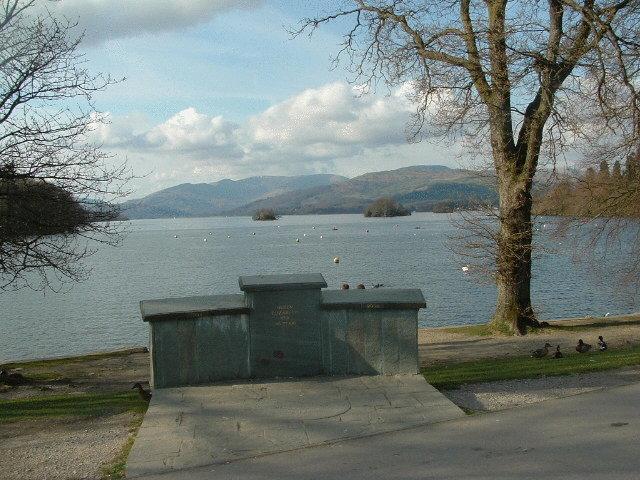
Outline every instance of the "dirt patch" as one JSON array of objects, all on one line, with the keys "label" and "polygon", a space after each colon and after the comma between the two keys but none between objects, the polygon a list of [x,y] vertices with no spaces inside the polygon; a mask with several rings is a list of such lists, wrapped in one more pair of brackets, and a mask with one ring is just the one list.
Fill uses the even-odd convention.
[{"label": "dirt patch", "polygon": [[29,379],[29,384],[11,387],[0,384],[0,399],[10,399],[25,398],[37,396],[109,392],[120,391],[131,389],[132,385],[137,382],[148,385],[149,373],[149,355],[147,349],[139,348],[86,356],[55,359],[49,360],[0,365],[0,369],[4,368],[13,373],[19,373]]}]

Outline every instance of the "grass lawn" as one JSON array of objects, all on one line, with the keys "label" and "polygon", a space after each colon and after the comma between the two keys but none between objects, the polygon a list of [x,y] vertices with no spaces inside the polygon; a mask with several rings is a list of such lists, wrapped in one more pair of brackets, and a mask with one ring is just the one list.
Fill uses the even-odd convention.
[{"label": "grass lawn", "polygon": [[560,359],[554,359],[550,357],[539,359],[528,357],[516,357],[504,359],[488,359],[459,363],[455,363],[424,368],[422,372],[428,382],[438,389],[453,389],[465,384],[504,380],[566,375],[607,370],[640,364],[640,346],[627,349],[610,350],[605,352],[598,351],[585,354],[568,355]]},{"label": "grass lawn", "polygon": [[48,417],[80,416],[84,417],[123,413],[127,411],[138,413],[145,413],[147,406],[147,402],[141,399],[137,392],[115,392],[113,393],[105,393],[51,396],[42,396],[10,400],[0,400],[0,423],[11,421]]}]

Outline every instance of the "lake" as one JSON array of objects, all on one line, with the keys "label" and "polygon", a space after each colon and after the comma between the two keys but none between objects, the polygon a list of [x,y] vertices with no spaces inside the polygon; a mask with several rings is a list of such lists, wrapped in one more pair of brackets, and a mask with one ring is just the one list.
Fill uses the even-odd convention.
[{"label": "lake", "polygon": [[[411,216],[386,219],[368,219],[358,215],[288,216],[273,222],[255,222],[246,217],[140,220],[129,222],[125,238],[120,247],[103,247],[85,263],[93,269],[88,281],[67,286],[61,293],[25,291],[0,293],[0,361],[67,355],[148,344],[148,328],[140,319],[139,301],[144,299],[228,293],[240,293],[237,276],[251,274],[322,272],[331,289],[346,281],[353,286],[363,282],[369,289],[374,283],[395,288],[422,288],[428,307],[419,313],[420,326],[462,325],[488,322],[495,305],[495,287],[486,283],[480,284],[462,271],[463,261],[455,257],[445,245],[447,236],[455,231],[447,214],[415,213]],[[572,248],[551,238],[541,223],[536,242],[551,245],[559,251],[536,259],[533,282],[533,302],[541,319],[633,313],[638,310],[638,297],[628,293],[621,293],[614,275],[596,274],[585,266],[574,262]],[[614,253],[607,259],[612,265],[625,260],[622,253]],[[335,255],[342,259],[337,266],[333,261]]]}]

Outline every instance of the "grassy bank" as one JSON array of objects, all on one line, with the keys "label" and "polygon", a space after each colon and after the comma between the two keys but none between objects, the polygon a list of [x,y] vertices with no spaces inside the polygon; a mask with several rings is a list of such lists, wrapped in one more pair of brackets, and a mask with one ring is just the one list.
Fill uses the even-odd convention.
[{"label": "grassy bank", "polygon": [[464,384],[516,379],[535,378],[546,376],[558,376],[607,370],[629,366],[640,365],[640,347],[636,346],[632,348],[570,355],[560,359],[547,358],[537,359],[529,357],[517,357],[498,359],[484,359],[476,361],[453,363],[425,368],[421,371],[428,382],[438,389],[454,389]]}]

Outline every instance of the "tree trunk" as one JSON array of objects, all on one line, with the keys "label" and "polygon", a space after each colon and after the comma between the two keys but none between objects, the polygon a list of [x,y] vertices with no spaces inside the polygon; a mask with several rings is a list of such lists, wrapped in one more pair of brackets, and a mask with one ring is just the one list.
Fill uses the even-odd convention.
[{"label": "tree trunk", "polygon": [[532,202],[531,192],[532,180],[525,175],[507,174],[503,173],[499,175],[500,221],[497,243],[496,273],[497,297],[496,310],[491,324],[494,329],[507,333],[525,334],[527,325],[538,325],[531,303],[530,293],[532,226],[531,218]]}]

